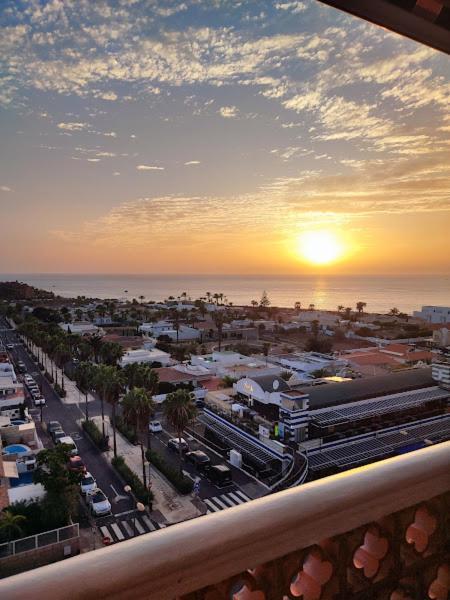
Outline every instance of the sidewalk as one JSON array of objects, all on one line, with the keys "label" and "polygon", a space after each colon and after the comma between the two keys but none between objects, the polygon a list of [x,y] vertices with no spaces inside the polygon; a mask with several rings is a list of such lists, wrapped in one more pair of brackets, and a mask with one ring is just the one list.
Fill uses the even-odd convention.
[{"label": "sidewalk", "polygon": [[[200,516],[205,513],[196,506],[191,495],[183,496],[179,494],[155,468],[150,465],[151,477],[151,488],[154,495],[153,508],[153,512],[158,511],[162,514],[166,522],[171,524],[176,523]],[[117,446],[117,454],[123,456],[126,463],[139,477],[142,482],[142,467],[141,448],[132,444],[123,436],[117,430],[116,434]],[[105,415],[105,427],[110,437],[110,443],[112,446],[113,440],[112,427],[109,420],[109,416]],[[100,416],[96,416],[92,419],[101,430],[102,425]],[[110,462],[113,457],[113,450],[111,450],[105,454]],[[148,465],[146,465],[147,471],[148,474]]]}]

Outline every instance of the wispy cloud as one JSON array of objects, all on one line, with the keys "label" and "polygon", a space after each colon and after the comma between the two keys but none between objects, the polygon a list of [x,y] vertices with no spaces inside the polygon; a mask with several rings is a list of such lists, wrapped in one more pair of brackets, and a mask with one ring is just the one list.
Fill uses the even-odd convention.
[{"label": "wispy cloud", "polygon": [[1,191],[6,192],[10,192],[13,190],[9,187],[4,185],[1,185],[0,188]]},{"label": "wispy cloud", "polygon": [[238,112],[239,112],[236,106],[224,106],[219,109],[219,113],[222,117],[227,118],[234,118],[238,116]]},{"label": "wispy cloud", "polygon": [[160,166],[150,165],[146,165],[142,164],[140,165],[139,165],[135,168],[139,171],[162,171],[166,168]]},{"label": "wispy cloud", "polygon": [[56,126],[60,129],[67,131],[81,131],[85,130],[89,127],[89,123],[77,122],[61,122]]},{"label": "wispy cloud", "polygon": [[190,166],[197,165],[201,164],[199,160],[191,160],[184,163],[185,166]]}]

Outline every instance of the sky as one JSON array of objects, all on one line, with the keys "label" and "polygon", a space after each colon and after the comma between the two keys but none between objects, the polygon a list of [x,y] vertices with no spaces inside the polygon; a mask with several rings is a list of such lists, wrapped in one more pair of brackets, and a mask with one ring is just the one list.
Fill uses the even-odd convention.
[{"label": "sky", "polygon": [[[2,0],[0,7],[0,194],[2,251],[0,255],[0,273],[311,273],[450,273],[450,57],[312,0],[181,0],[95,0]],[[325,232],[339,248],[333,259],[317,265],[310,255],[318,252]],[[317,240],[306,254],[301,249],[305,234]]]}]

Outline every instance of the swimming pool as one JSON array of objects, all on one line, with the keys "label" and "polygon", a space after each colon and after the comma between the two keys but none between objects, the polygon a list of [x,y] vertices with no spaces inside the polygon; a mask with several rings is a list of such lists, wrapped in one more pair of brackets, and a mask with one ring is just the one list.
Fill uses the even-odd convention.
[{"label": "swimming pool", "polygon": [[3,449],[4,453],[11,454],[26,454],[31,452],[31,449],[27,446],[23,444],[10,444],[12,445],[5,446]]}]

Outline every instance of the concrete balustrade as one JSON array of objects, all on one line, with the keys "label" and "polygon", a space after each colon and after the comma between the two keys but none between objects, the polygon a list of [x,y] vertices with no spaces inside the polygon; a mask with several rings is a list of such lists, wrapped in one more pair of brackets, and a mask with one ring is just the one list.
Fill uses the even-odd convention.
[{"label": "concrete balustrade", "polygon": [[448,558],[450,477],[450,441],[307,484],[105,548],[0,581],[0,597],[11,600],[27,598],[56,600],[108,598],[170,600],[181,598],[185,600],[282,600],[287,597],[314,600],[366,598],[377,599],[445,600],[450,589]]}]

